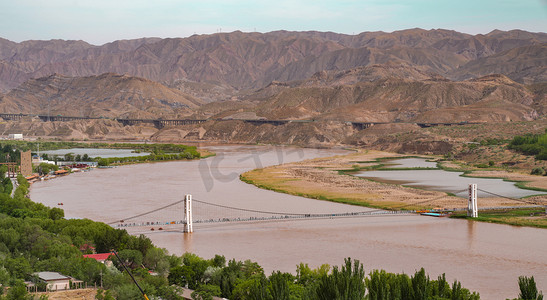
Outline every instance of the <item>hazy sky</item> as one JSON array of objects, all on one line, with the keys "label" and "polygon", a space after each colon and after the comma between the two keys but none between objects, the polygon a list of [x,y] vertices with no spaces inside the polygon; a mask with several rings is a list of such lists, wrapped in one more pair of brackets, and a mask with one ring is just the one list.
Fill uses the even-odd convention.
[{"label": "hazy sky", "polygon": [[327,31],[350,34],[366,31],[392,31],[417,27],[425,29],[439,28],[450,29],[473,34],[490,32],[494,29],[508,30],[519,29],[535,32],[547,32],[547,0],[278,0],[274,1],[248,0],[74,0],[0,0],[0,37],[18,42],[31,39],[65,39],[82,40],[98,45],[120,39],[129,39],[143,37],[184,37],[194,34],[206,34],[239,30],[246,32],[254,31],[263,32],[279,30],[304,31],[308,30]]}]

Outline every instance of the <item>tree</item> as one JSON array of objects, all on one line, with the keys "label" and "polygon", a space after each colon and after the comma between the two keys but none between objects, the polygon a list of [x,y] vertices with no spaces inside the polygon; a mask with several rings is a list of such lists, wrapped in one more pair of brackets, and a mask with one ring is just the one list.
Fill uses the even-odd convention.
[{"label": "tree", "polygon": [[170,269],[168,277],[169,284],[175,284],[184,287],[188,286],[191,290],[196,288],[197,284],[194,284],[196,275],[194,271],[191,267],[187,266],[178,266]]},{"label": "tree", "polygon": [[72,153],[68,153],[64,155],[64,160],[67,161],[73,161],[74,159],[74,154]]},{"label": "tree", "polygon": [[291,284],[293,284],[294,280],[294,276],[289,273],[282,273],[279,271],[271,273],[273,274],[269,276],[270,285],[267,287],[273,299],[280,300],[289,300],[291,291],[290,288]]},{"label": "tree", "polygon": [[143,260],[143,264],[147,267],[151,269],[156,271],[161,274],[165,273],[169,268],[169,263],[167,259],[166,250],[154,247],[151,247],[146,253]]},{"label": "tree", "polygon": [[442,275],[438,276],[438,277],[437,281],[435,281],[431,282],[431,291],[430,296],[433,296],[441,298],[447,298],[447,299],[451,297],[451,291],[450,286],[446,280],[446,277],[444,273]]},{"label": "tree", "polygon": [[390,289],[396,286],[392,281],[392,275],[383,270],[374,270],[369,274],[369,278],[366,279],[365,282],[369,292],[368,296],[370,300],[382,300],[393,299],[395,298]]},{"label": "tree", "polygon": [[272,298],[268,291],[268,281],[264,274],[257,274],[259,275],[254,275],[248,279],[239,281],[233,290],[231,299],[238,299],[261,300],[272,299]]},{"label": "tree", "polygon": [[126,300],[143,299],[142,293],[140,291],[133,283],[128,283],[118,286],[117,285],[114,289],[116,295],[115,299],[120,300]]},{"label": "tree", "polygon": [[36,168],[36,169],[40,175],[43,175],[48,174],[52,171],[56,171],[60,168],[56,165],[47,163],[40,163]]},{"label": "tree", "polygon": [[213,296],[220,297],[221,295],[221,291],[219,286],[210,284],[203,284],[199,286],[198,286],[196,290],[191,294],[192,299],[199,300],[212,300]]},{"label": "tree", "polygon": [[55,208],[51,208],[48,213],[49,218],[53,220],[58,220],[64,218],[64,210],[63,210],[59,208],[53,207]]},{"label": "tree", "polygon": [[340,271],[336,265],[333,269],[332,274],[321,276],[316,292],[316,299],[336,299],[359,300],[364,299],[366,288],[364,279],[365,275],[363,267],[358,260],[354,260],[352,268],[352,258],[347,258]]},{"label": "tree", "polygon": [[18,280],[16,284],[10,287],[8,290],[6,299],[11,300],[18,300],[31,299],[28,294],[26,287],[23,281]]},{"label": "tree", "polygon": [[520,290],[519,299],[528,300],[542,300],[543,296],[542,292],[538,292],[536,284],[533,275],[532,277],[520,276],[518,279],[519,288]]},{"label": "tree", "polygon": [[25,279],[28,275],[32,273],[32,269],[27,259],[23,257],[19,257],[11,259],[9,258],[5,260],[5,266],[12,276],[16,278]]},{"label": "tree", "polygon": [[108,166],[110,163],[108,159],[106,158],[101,158],[99,157],[97,161],[98,161],[98,166]]},{"label": "tree", "polygon": [[211,260],[211,265],[215,267],[219,267],[222,268],[226,266],[226,259],[224,256],[220,255],[214,255],[216,256],[212,259]]},{"label": "tree", "polygon": [[480,299],[480,295],[474,292],[470,294],[469,290],[461,287],[461,283],[459,281],[455,280],[452,286],[452,294],[450,299],[453,300],[478,300]]},{"label": "tree", "polygon": [[236,263],[235,259],[231,259],[228,263],[226,267],[222,269],[221,275],[218,284],[221,287],[222,297],[227,298],[231,298],[232,292],[236,285],[238,280],[242,279],[244,276],[242,270],[242,262],[238,261]]},{"label": "tree", "polygon": [[428,276],[426,274],[424,268],[421,268],[419,272],[418,270],[411,278],[412,286],[412,299],[418,300],[427,299],[427,295],[428,287],[430,281]]},{"label": "tree", "polygon": [[102,289],[98,289],[96,294],[95,299],[100,300],[115,300],[115,299],[111,294],[110,290],[106,290],[106,291]]},{"label": "tree", "polygon": [[122,263],[127,267],[133,269],[138,267],[142,264],[143,260],[143,256],[141,252],[137,250],[127,249],[125,249],[118,252],[119,257]]}]

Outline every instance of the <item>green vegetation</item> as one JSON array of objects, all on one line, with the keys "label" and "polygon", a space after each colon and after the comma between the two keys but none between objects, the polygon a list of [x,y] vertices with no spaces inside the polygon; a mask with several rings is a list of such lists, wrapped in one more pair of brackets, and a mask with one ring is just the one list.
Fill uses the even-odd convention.
[{"label": "green vegetation", "polygon": [[5,144],[0,144],[0,162],[4,163],[5,162],[12,162],[19,163],[20,161],[20,151],[18,147],[14,147],[14,146],[8,143],[3,143]]},{"label": "green vegetation", "polygon": [[[493,223],[513,225],[516,226],[525,226],[543,228],[547,228],[547,220],[545,217],[545,208],[538,207],[540,208],[526,208],[518,209],[496,210],[481,211],[478,218],[473,218],[473,220]],[[456,212],[451,215],[452,218],[468,218],[465,212]]]},{"label": "green vegetation", "polygon": [[[29,184],[23,176],[18,176],[18,186],[12,198],[10,194],[13,188],[9,179],[3,176],[6,170],[4,165],[0,170],[0,299],[34,299],[27,293],[23,280],[35,281],[40,289],[46,288],[31,274],[42,271],[55,271],[84,281],[89,285],[103,285],[104,289],[98,290],[96,299],[141,299],[140,293],[122,266],[129,268],[147,295],[156,299],[183,299],[180,295],[182,286],[193,289],[192,298],[197,299],[211,299],[216,296],[232,299],[479,299],[479,295],[464,288],[456,281],[449,285],[444,274],[432,281],[423,268],[412,275],[387,273],[383,270],[372,270],[367,276],[361,262],[347,258],[343,265],[330,268],[327,264],[313,270],[303,263],[297,266],[296,275],[275,271],[268,277],[256,262],[229,260],[219,254],[210,259],[203,259],[194,254],[186,253],[181,257],[170,255],[164,249],[156,248],[146,236],[131,236],[124,230],[115,229],[105,224],[85,219],[64,219],[64,210],[57,208],[51,208],[31,201],[28,197]],[[152,153],[147,160],[184,159],[200,157],[195,148],[168,144],[149,148]],[[109,252],[112,248],[118,251],[121,262],[113,258],[113,266],[109,267],[82,255],[90,252],[90,245],[100,253]],[[542,293],[538,292],[533,278],[522,277],[518,279],[521,292],[519,299],[542,299]],[[102,164],[133,162],[117,159],[102,159]],[[139,149],[135,144],[118,144],[127,145]],[[5,153],[16,152],[11,147]],[[42,165],[42,171],[52,166]],[[174,148],[182,152],[170,153]],[[537,212],[523,211],[523,215]],[[151,275],[150,270],[158,275]]]},{"label": "green vegetation", "polygon": [[138,151],[151,152],[161,152],[159,151],[177,153],[188,151],[195,150],[196,146],[190,146],[178,144],[167,144],[147,143],[143,144],[133,143],[88,143],[65,141],[4,141],[3,143],[7,146],[25,151],[30,150],[35,151],[39,145],[41,151],[77,148],[92,148],[96,149],[100,148],[117,149],[134,149]]},{"label": "green vegetation", "polygon": [[542,300],[543,296],[542,292],[538,292],[536,284],[533,275],[532,277],[520,276],[518,280],[519,288],[520,290],[519,299],[536,300]]},{"label": "green vegetation", "polygon": [[[177,144],[142,144],[120,143],[89,143],[67,142],[53,142],[5,141],[3,148],[0,144],[0,162],[12,161],[17,162],[20,160],[20,151],[35,150],[40,146],[40,151],[77,148],[85,148],[132,149],[137,153],[144,152],[148,152],[151,154],[133,157],[90,158],[87,154],[81,155],[73,155],[73,153],[68,153],[63,156],[51,155],[44,154],[43,158],[47,160],[60,161],[97,161],[99,166],[108,166],[114,164],[124,164],[174,160],[193,159],[200,158],[201,154],[197,150],[195,146],[189,146]],[[53,168],[45,164],[41,165],[42,174],[46,174]],[[40,171],[39,167],[35,170]]]},{"label": "green vegetation", "polygon": [[[139,291],[123,268],[122,264],[129,268],[147,295],[152,298],[180,300],[181,287],[193,288],[192,299],[211,299],[216,296],[232,299],[479,299],[479,295],[463,288],[457,280],[450,286],[443,275],[432,281],[422,268],[413,275],[387,273],[382,270],[373,270],[366,276],[363,266],[359,261],[348,258],[342,266],[329,267],[325,265],[313,270],[303,263],[297,266],[296,275],[275,271],[268,277],[256,262],[231,260],[227,262],[225,257],[218,255],[210,259],[203,259],[194,254],[186,253],[181,257],[170,255],[163,249],[155,247],[146,236],[130,236],[125,230],[114,229],[106,224],[85,219],[64,219],[64,211],[58,208],[49,208],[33,202],[26,197],[29,185],[23,176],[18,176],[19,185],[12,199],[6,192],[0,194],[0,288],[10,287],[0,299],[33,299],[26,291],[23,280],[35,281],[41,289],[45,287],[31,274],[41,271],[54,271],[80,279],[90,285],[103,285],[104,289],[98,290],[96,299],[141,299]],[[88,252],[91,244],[99,253],[117,249],[121,261],[111,258],[114,263],[109,267],[89,258],[84,258],[82,254]],[[538,295],[534,280],[523,279],[521,296]],[[158,275],[151,275],[149,270],[153,270]]]},{"label": "green vegetation", "polygon": [[10,178],[6,177],[5,175],[8,169],[7,166],[3,165],[1,166],[0,167],[0,194],[5,194],[10,195],[13,189],[13,186],[11,181]]},{"label": "green vegetation", "polygon": [[528,155],[534,155],[536,159],[541,160],[547,160],[547,128],[545,134],[529,134],[522,136],[515,136],[509,144],[508,148],[522,153]]},{"label": "green vegetation", "polygon": [[150,154],[145,156],[125,157],[113,157],[105,158],[97,157],[96,160],[99,166],[106,166],[110,165],[115,164],[142,163],[146,162],[165,161],[173,160],[194,159],[200,157],[200,153],[195,150],[190,149],[179,153],[172,153],[166,154],[161,152],[154,152]]},{"label": "green vegetation", "polygon": [[[24,280],[37,281],[31,274],[41,271],[54,271],[80,279],[91,285],[100,285],[101,275],[104,286],[120,299],[133,299],[134,288],[129,276],[121,272],[116,268],[109,268],[93,259],[83,258],[81,249],[88,249],[87,245],[94,245],[98,252],[107,252],[111,249],[117,249],[127,262],[132,262],[139,279],[145,287],[151,290],[149,294],[161,296],[173,293],[174,288],[167,285],[166,273],[171,265],[175,266],[178,260],[167,255],[164,250],[154,247],[149,239],[143,236],[135,237],[122,230],[117,230],[105,224],[85,219],[64,219],[64,210],[57,208],[49,208],[41,204],[35,203],[26,197],[29,185],[23,176],[18,176],[19,185],[12,198],[6,193],[0,193],[0,286],[11,287],[3,299],[28,299],[23,283]],[[152,276],[140,266],[155,270],[163,276]]]},{"label": "green vegetation", "polygon": [[210,260],[204,260],[192,254],[183,255],[183,264],[172,269],[168,277],[169,283],[182,286],[186,285],[196,291],[191,295],[195,299],[209,299],[213,296],[235,299],[323,299],[327,300],[338,299],[479,299],[479,295],[462,287],[456,280],[451,288],[446,281],[444,275],[440,276],[438,280],[430,280],[423,268],[412,276],[401,274],[388,273],[382,270],[373,270],[366,278],[363,266],[359,261],[348,258],[340,268],[336,265],[331,271],[329,266],[325,265],[313,270],[306,264],[301,263],[297,266],[296,275],[275,271],[267,278],[259,265],[248,260],[244,262],[230,260],[226,266],[224,257],[218,256]]},{"label": "green vegetation", "polygon": [[41,175],[49,174],[51,171],[55,171],[59,170],[59,167],[57,165],[46,163],[40,163],[39,165],[35,166],[33,166],[34,171],[40,174]]}]

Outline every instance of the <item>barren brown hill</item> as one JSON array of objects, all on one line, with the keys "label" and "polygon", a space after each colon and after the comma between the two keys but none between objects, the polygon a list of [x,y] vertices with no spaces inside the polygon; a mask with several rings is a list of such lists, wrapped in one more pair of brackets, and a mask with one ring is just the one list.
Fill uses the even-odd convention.
[{"label": "barren brown hill", "polygon": [[179,118],[190,115],[202,102],[198,99],[150,80],[124,75],[107,73],[98,76],[80,77],[68,77],[56,74],[41,78],[28,81],[2,97],[0,104],[1,112],[78,116],[84,117],[139,118]]},{"label": "barren brown hill", "polygon": [[[269,119],[317,119],[364,122],[430,122],[439,123],[532,120],[544,112],[547,102],[544,93],[532,91],[529,87],[515,82],[502,75],[493,75],[474,80],[454,82],[433,74],[428,74],[407,66],[389,66],[378,65],[339,72],[319,72],[308,80],[284,84],[273,84],[257,92],[256,98],[260,103],[255,110],[257,116]],[[254,99],[252,94],[247,99]]]},{"label": "barren brown hill", "polygon": [[506,51],[472,61],[451,72],[451,76],[462,80],[473,78],[479,75],[481,76],[495,73],[504,74],[517,81],[528,84],[547,81],[547,43],[532,45],[514,48]]},{"label": "barren brown hill", "polygon": [[[68,76],[88,76],[111,72],[141,77],[168,84],[183,81],[225,85],[235,89],[255,89],[263,87],[273,81],[285,81],[302,80],[321,70],[339,70],[389,62],[407,63],[447,76],[456,69],[475,60],[520,47],[535,45],[547,42],[547,34],[518,31],[494,31],[486,35],[470,35],[443,29],[432,30],[410,29],[390,33],[380,32],[366,32],[356,35],[347,35],[328,32],[295,32],[281,31],[266,33],[247,33],[237,32],[206,35],[196,35],[186,38],[162,39],[145,39],[118,41],[100,46],[91,45],[81,41],[66,41],[58,40],[15,43],[0,38],[0,89],[9,90],[31,78],[38,78],[56,73]],[[539,72],[530,69],[527,74],[521,74],[521,66],[496,56],[490,59],[502,69],[502,73],[521,83]],[[490,74],[470,68],[468,73],[475,77]]]}]

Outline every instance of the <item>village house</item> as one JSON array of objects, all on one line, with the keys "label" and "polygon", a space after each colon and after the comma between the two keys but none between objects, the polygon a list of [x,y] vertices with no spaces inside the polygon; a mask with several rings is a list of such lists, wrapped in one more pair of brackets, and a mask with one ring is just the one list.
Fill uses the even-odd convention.
[{"label": "village house", "polygon": [[66,290],[71,289],[71,285],[76,288],[82,288],[83,281],[67,276],[61,274],[56,272],[37,272],[33,274],[40,280],[46,283],[46,287],[48,291]]},{"label": "village house", "polygon": [[107,259],[113,254],[111,253],[99,253],[97,254],[86,254],[82,256],[85,258],[92,258],[106,265],[106,266],[110,266],[112,265],[112,261]]}]

